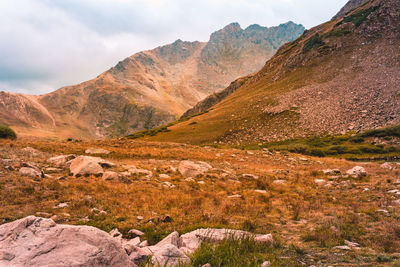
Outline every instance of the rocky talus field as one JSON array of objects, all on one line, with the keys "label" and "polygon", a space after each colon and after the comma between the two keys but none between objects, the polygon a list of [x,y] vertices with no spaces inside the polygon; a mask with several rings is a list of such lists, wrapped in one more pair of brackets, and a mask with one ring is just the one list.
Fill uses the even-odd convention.
[{"label": "rocky talus field", "polygon": [[0,147],[0,215],[2,219],[0,229],[0,266],[243,266],[397,266],[400,262],[400,164],[393,162],[355,162],[331,158],[318,158],[291,153],[262,150],[221,149],[169,143],[150,143],[121,139],[85,142],[81,141],[37,141],[22,139],[18,141],[2,141]]}]

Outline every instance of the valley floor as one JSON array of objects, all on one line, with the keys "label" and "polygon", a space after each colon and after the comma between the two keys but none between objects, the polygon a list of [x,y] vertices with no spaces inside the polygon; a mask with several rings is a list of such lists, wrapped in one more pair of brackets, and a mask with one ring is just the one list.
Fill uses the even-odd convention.
[{"label": "valley floor", "polygon": [[[77,141],[69,142],[21,140],[15,141],[0,141],[0,223],[5,223],[30,215],[52,218],[56,223],[90,225],[108,231],[117,227],[125,236],[130,228],[141,229],[151,245],[175,230],[182,234],[203,227],[240,229],[256,233],[271,233],[275,241],[274,246],[259,257],[271,261],[272,266],[400,266],[400,165],[396,163],[356,163],[340,159],[311,157],[282,152],[272,152],[265,150],[250,151],[233,149],[221,149],[169,143],[151,143],[120,139],[87,142]],[[116,164],[107,170],[119,173],[119,178],[105,180],[101,177],[90,176],[77,178],[70,175],[67,166],[55,166],[48,162],[48,158],[64,154],[84,155],[87,148],[103,148],[111,153],[96,155]],[[182,160],[201,161],[210,164],[212,168],[197,177],[183,176],[179,167]],[[24,165],[38,167],[46,174],[46,178],[22,176],[19,171]],[[356,177],[345,173],[356,166],[364,167],[368,175]],[[128,172],[134,165],[137,172]]]}]

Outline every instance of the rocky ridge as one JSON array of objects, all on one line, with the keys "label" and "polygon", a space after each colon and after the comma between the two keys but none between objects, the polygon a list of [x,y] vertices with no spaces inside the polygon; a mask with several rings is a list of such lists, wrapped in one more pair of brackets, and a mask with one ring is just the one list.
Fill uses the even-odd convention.
[{"label": "rocky ridge", "polygon": [[275,53],[279,46],[296,38],[305,30],[303,26],[290,22],[269,28],[253,25],[243,30],[238,23],[230,24],[223,29],[212,34],[208,42],[186,42],[179,40],[171,44],[135,54],[121,61],[114,67],[94,79],[77,85],[65,87],[48,94],[37,96],[31,96],[1,92],[0,97],[0,121],[16,129],[19,134],[38,136],[50,136],[84,138],[118,136],[125,135],[140,130],[152,128],[174,120],[199,101],[211,94],[226,87],[232,80],[258,70]]}]

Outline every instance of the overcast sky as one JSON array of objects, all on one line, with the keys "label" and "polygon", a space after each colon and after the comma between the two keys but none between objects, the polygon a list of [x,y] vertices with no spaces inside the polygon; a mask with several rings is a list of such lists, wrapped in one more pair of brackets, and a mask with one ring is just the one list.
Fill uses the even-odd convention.
[{"label": "overcast sky", "polygon": [[275,26],[291,20],[308,28],[329,20],[348,0],[140,0],[0,0],[0,90],[32,94],[40,94],[55,90],[63,86],[75,84],[95,77],[121,60],[141,50],[146,50],[181,39],[187,41],[207,41],[211,33],[232,22],[239,22],[243,29],[253,23],[265,26]]}]

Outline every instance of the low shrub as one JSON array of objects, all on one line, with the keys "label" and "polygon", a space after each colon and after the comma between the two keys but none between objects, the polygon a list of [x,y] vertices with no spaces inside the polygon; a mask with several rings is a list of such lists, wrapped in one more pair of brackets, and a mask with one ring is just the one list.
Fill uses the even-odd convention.
[{"label": "low shrub", "polygon": [[17,136],[14,130],[13,130],[7,126],[2,124],[0,124],[0,139],[10,139],[14,140],[18,137]]},{"label": "low shrub", "polygon": [[326,45],[325,44],[321,38],[320,38],[319,34],[315,34],[317,35],[312,36],[305,44],[303,48],[303,53],[305,53],[311,50],[312,49],[320,47],[324,45]]}]

